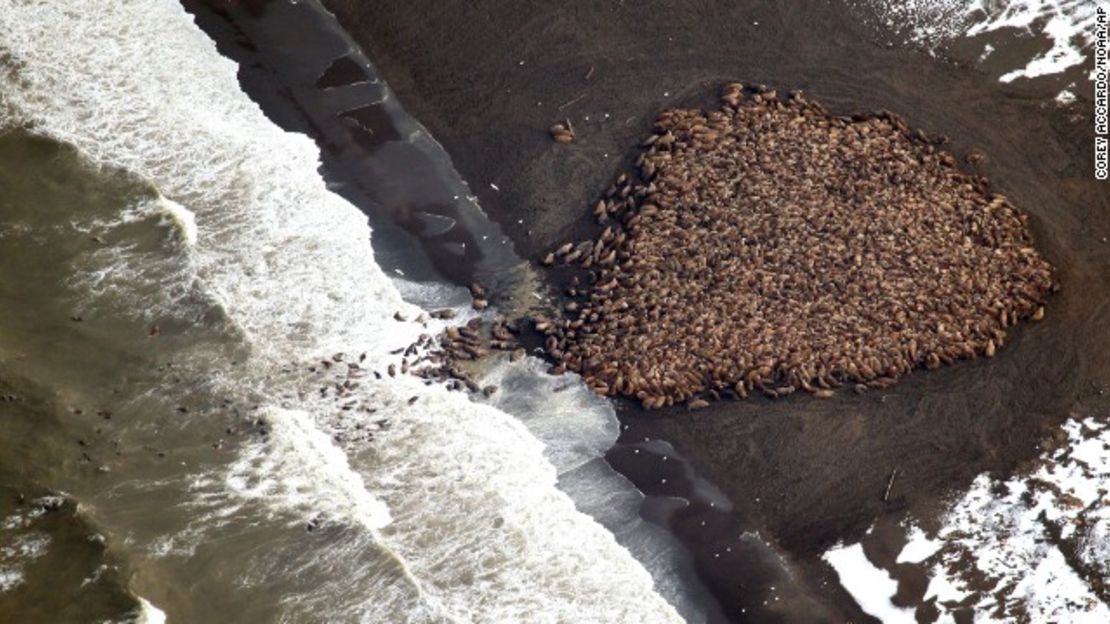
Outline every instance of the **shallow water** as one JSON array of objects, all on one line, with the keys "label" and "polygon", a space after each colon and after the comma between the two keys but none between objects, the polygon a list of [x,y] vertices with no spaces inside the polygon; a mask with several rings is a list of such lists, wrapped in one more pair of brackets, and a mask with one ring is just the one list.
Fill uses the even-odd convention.
[{"label": "shallow water", "polygon": [[[611,407],[570,393],[559,424],[546,438],[529,405],[515,405],[520,418],[412,378],[378,379],[397,348],[438,327],[414,320],[420,311],[402,297],[437,307],[460,304],[458,291],[440,284],[396,284],[376,264],[364,215],[325,187],[311,140],[279,130],[239,91],[234,68],[176,3],[103,3],[86,14],[67,11],[63,3],[7,4],[0,11],[3,190],[3,379],[16,399],[3,405],[2,470],[27,500],[5,516],[22,523],[46,487],[72,501],[42,518],[77,518],[5,553],[0,602],[16,621],[43,619],[38,567],[55,553],[119,571],[69,585],[90,604],[78,613],[104,613],[104,619],[157,619],[163,611],[170,621],[679,621],[678,613],[653,589],[654,579],[602,525],[580,511],[556,482],[600,456],[617,433]],[[579,493],[624,498],[618,507],[598,507],[665,579],[675,565],[673,547],[635,517],[640,500],[620,477],[604,471]],[[391,255],[398,273],[435,265],[434,253]],[[532,370],[500,371],[521,378],[528,392],[553,383]],[[83,556],[68,540],[79,531],[101,534]],[[681,582],[664,591],[696,619],[700,607],[683,605]],[[71,617],[48,606],[47,622]],[[503,253],[490,250],[473,263],[479,266]],[[544,451],[543,438],[566,446]],[[553,394],[544,409],[565,403]]]},{"label": "shallow water", "polygon": [[[117,252],[159,264],[162,242],[170,232],[154,209],[159,199],[150,187],[115,171],[91,171],[72,150],[21,131],[0,132],[0,188],[5,189],[0,204],[5,219],[0,234],[2,319],[0,375],[4,380],[6,401],[0,406],[4,435],[0,437],[0,470],[5,486],[0,511],[5,555],[0,612],[32,621],[82,621],[90,614],[115,618],[140,608],[128,590],[126,568],[109,545],[93,511],[65,494],[81,480],[102,491],[109,484],[112,467],[143,460],[146,453],[124,448],[117,423],[126,422],[129,414],[109,414],[104,406],[117,404],[120,393],[142,394],[151,386],[147,367],[157,367],[161,343],[150,352],[139,348],[145,333],[140,319],[121,319],[119,304],[104,296],[117,276],[103,273]],[[84,299],[66,285],[80,273],[89,276],[91,284]],[[114,229],[106,224],[128,211],[135,219]],[[34,539],[38,548],[13,548],[26,539]]]}]

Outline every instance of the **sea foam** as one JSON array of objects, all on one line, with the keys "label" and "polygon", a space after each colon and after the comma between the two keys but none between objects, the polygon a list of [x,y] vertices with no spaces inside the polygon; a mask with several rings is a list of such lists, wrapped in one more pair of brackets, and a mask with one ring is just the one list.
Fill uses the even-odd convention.
[{"label": "sea foam", "polygon": [[[358,617],[367,621],[678,622],[674,608],[655,592],[650,574],[600,525],[579,511],[556,485],[557,473],[536,437],[518,420],[499,410],[406,377],[366,382],[362,393],[392,425],[367,447],[341,450],[323,436],[335,407],[305,397],[309,383],[277,386],[271,373],[289,364],[340,351],[367,353],[365,368],[385,367],[389,351],[408,344],[428,328],[393,320],[395,311],[410,319],[419,314],[375,264],[365,215],[324,187],[316,146],[306,137],[281,131],[238,88],[235,65],[222,57],[179,5],[168,0],[95,1],[77,8],[62,0],[30,3],[0,0],[1,119],[72,145],[95,165],[126,170],[155,187],[162,198],[154,204],[180,233],[179,273],[152,277],[125,255],[115,259],[132,279],[168,279],[202,292],[222,313],[251,352],[247,362],[234,368],[212,361],[210,374],[221,391],[249,393],[272,402],[259,407],[274,428],[267,440],[247,445],[221,482],[228,495],[255,501],[262,490],[268,507],[296,519],[311,509],[354,527],[404,569],[403,577],[351,588],[347,579],[332,579],[336,592],[320,587],[314,614],[329,618],[327,595],[355,597]],[[176,313],[168,298],[159,313]],[[169,610],[163,597],[147,593]]]}]

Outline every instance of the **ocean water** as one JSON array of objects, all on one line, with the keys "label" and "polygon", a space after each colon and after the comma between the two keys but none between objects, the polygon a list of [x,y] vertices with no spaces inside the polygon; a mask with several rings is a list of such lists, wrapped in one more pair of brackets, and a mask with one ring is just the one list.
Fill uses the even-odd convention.
[{"label": "ocean water", "polygon": [[[19,621],[80,621],[91,612],[101,621],[670,622],[697,615],[676,584],[662,584],[599,521],[576,508],[576,500],[608,495],[628,499],[594,509],[611,527],[632,524],[639,499],[602,478],[579,484],[575,500],[558,486],[560,477],[592,464],[617,436],[611,407],[576,393],[553,395],[546,404],[482,404],[411,377],[374,376],[400,360],[390,352],[440,329],[401,293],[418,291],[423,302],[457,306],[459,294],[446,286],[399,284],[376,265],[366,216],[324,186],[313,141],[278,129],[239,89],[235,70],[178,4],[165,0],[30,3],[0,1],[0,240],[0,373],[8,399],[0,407],[0,470],[15,472],[0,521],[19,533],[0,554],[0,608]],[[92,607],[71,614],[32,612],[45,590],[34,579],[54,548],[77,535],[93,545],[71,591]],[[70,523],[34,530],[23,523],[64,516]],[[48,489],[61,505],[18,493]],[[501,370],[490,375],[540,378],[539,372]],[[668,566],[657,542],[641,549]]]}]

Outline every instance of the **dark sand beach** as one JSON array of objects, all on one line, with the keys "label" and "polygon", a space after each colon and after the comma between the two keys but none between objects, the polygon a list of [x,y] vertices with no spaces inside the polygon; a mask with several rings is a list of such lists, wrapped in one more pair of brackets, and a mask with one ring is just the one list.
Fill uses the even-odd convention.
[{"label": "dark sand beach", "polygon": [[[976,46],[953,50],[954,60],[938,60],[922,51],[893,45],[840,3],[532,3],[526,8],[507,2],[436,3],[422,1],[361,3],[333,0],[325,3],[366,50],[405,105],[441,141],[489,214],[509,233],[520,255],[537,260],[563,241],[588,239],[600,230],[589,214],[596,197],[629,162],[625,161],[660,109],[675,106],[716,107],[717,88],[724,82],[764,83],[781,90],[802,89],[837,113],[888,109],[903,115],[912,127],[949,136],[957,156],[976,148],[988,156],[976,169],[1029,215],[1037,246],[1056,267],[1062,291],[1051,299],[1044,323],[1018,328],[998,357],[913,373],[888,390],[822,401],[806,396],[718,403],[692,414],[679,407],[645,414],[631,404],[621,404],[626,442],[647,437],[669,440],[737,506],[730,515],[692,506],[677,514],[671,526],[694,550],[700,572],[732,618],[751,600],[741,563],[713,556],[738,527],[757,525],[761,536],[780,545],[803,573],[804,584],[841,619],[867,620],[816,556],[838,540],[858,539],[875,520],[912,513],[927,525],[945,499],[983,471],[1009,472],[1034,456],[1052,428],[1101,395],[1110,371],[1106,309],[1110,195],[1094,181],[1090,167],[1085,91],[1069,111],[1050,104],[1053,93],[1088,70],[1076,68],[1063,76],[1003,85],[995,78],[1022,61],[992,58],[992,75],[970,66]],[[662,472],[618,444],[609,459],[647,493],[680,493],[681,479],[659,483]],[[547,128],[566,119],[573,123],[578,139],[568,146],[551,142]],[[886,502],[882,496],[894,469],[899,471]],[[787,621],[807,620],[805,613],[784,612]]]},{"label": "dark sand beach", "polygon": [[[775,401],[762,398],[715,403],[694,413],[681,407],[645,412],[631,402],[617,401],[625,431],[607,459],[649,496],[689,498],[696,486],[680,466],[638,446],[646,439],[667,441],[733,503],[729,511],[697,503],[660,515],[693,553],[698,576],[710,587],[728,621],[870,621],[819,555],[839,541],[857,541],[877,522],[886,527],[909,514],[928,529],[947,500],[983,472],[1010,473],[1034,458],[1060,422],[1110,404],[1102,397],[1110,365],[1105,304],[1110,287],[1110,225],[1100,218],[1110,207],[1110,195],[1093,180],[1089,164],[1088,101],[1082,98],[1066,109],[1051,102],[1059,88],[1086,75],[1086,67],[1036,81],[1002,84],[996,76],[1025,61],[994,56],[987,70],[970,66],[979,49],[965,40],[945,61],[913,48],[887,45],[887,37],[840,3],[772,6],[751,3],[545,3],[385,1],[370,4],[326,0],[405,106],[441,142],[487,214],[508,234],[518,255],[536,261],[563,242],[597,237],[591,208],[598,195],[630,162],[657,113],[672,106],[716,108],[718,89],[723,82],[763,83],[783,91],[799,88],[837,114],[888,109],[902,115],[911,127],[949,136],[956,156],[978,149],[987,159],[964,170],[989,176],[992,188],[1029,215],[1037,248],[1054,265],[1062,290],[1050,299],[1043,323],[1019,326],[997,356],[909,374],[889,389],[819,400],[801,393]],[[333,136],[303,106],[304,93],[260,95],[271,75],[252,61],[259,33],[221,32],[219,22],[201,11],[199,23],[221,44],[221,51],[244,63],[239,79],[272,119],[293,130],[310,117],[308,131]],[[404,207],[390,205],[388,196],[367,198],[357,189],[359,174],[340,153],[349,146],[325,146],[325,175],[354,183],[340,191],[370,214],[377,246],[407,226]],[[737,544],[749,533],[778,547],[799,590],[775,605],[783,579]],[[436,249],[428,249],[438,272],[460,284],[499,265],[481,253],[461,264]],[[921,579],[907,574],[899,598],[905,606],[918,606],[925,588]],[[552,141],[547,128],[571,120],[578,140],[566,146]],[[868,540],[873,550],[900,548],[898,531],[876,531]],[[344,66],[335,65],[321,80],[344,82]],[[557,289],[564,275],[544,273]]]}]

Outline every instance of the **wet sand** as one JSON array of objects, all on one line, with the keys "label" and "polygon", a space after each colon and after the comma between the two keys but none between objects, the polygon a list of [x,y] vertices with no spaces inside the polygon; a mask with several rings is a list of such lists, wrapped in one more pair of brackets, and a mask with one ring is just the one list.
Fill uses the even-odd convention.
[{"label": "wet sand", "polygon": [[[801,88],[837,113],[886,108],[903,115],[911,126],[952,137],[957,155],[976,148],[988,156],[979,166],[998,191],[1030,215],[1037,246],[1057,268],[1062,291],[1051,299],[1044,323],[1016,330],[1010,343],[994,359],[962,362],[935,372],[914,372],[886,391],[821,401],[805,396],[717,404],[693,414],[675,408],[648,415],[622,403],[626,442],[656,437],[670,441],[736,504],[731,515],[691,506],[672,517],[672,528],[694,549],[700,571],[732,619],[747,620],[745,607],[759,600],[739,560],[713,556],[752,523],[789,553],[811,591],[841,619],[869,620],[835,582],[835,574],[816,557],[836,541],[858,539],[875,520],[911,512],[927,526],[946,498],[984,470],[1006,472],[1037,454],[1038,443],[1085,399],[1102,391],[1110,371],[1110,332],[1105,304],[1110,287],[1110,224],[1101,218],[1110,207],[1110,192],[1093,181],[1090,160],[1087,101],[1080,99],[1078,112],[1055,108],[1050,99],[1060,88],[1086,74],[1086,67],[1030,83],[1000,84],[997,75],[1025,61],[992,56],[992,76],[962,63],[939,62],[922,52],[883,46],[883,34],[870,30],[840,4],[772,6],[749,3],[536,3],[526,10],[505,2],[436,3],[418,0],[361,3],[333,0],[325,2],[365,49],[408,110],[443,144],[487,211],[508,232],[520,254],[536,260],[558,243],[597,235],[589,206],[623,166],[658,111],[671,105],[712,107],[720,82],[765,83],[781,90]],[[634,458],[629,447],[618,444],[609,459],[647,493],[682,493],[682,478],[661,483],[666,467]],[[567,117],[573,122],[578,138],[572,145],[555,144],[546,129]],[[790,622],[829,617],[816,611],[779,615]],[[899,470],[887,501],[882,498],[893,469]]]},{"label": "wet sand", "polygon": [[[321,172],[331,188],[360,208],[372,223],[375,260],[384,268],[409,280],[467,284],[479,279],[497,295],[498,310],[517,315],[512,306],[533,301],[536,273],[512,249],[511,241],[480,211],[466,184],[462,182],[442,148],[403,110],[379,78],[376,69],[356,50],[328,13],[313,2],[268,1],[237,6],[197,0],[182,3],[222,53],[239,64],[238,78],[242,87],[270,118],[287,130],[306,134],[317,140],[323,163]],[[650,561],[650,569],[666,587],[659,590],[681,609],[688,609],[695,621],[725,621],[713,598],[698,580],[688,554],[663,528],[670,508],[664,501],[645,524],[635,511],[642,498],[600,458],[589,466],[560,476],[560,489],[581,494],[580,509],[603,524],[642,561]],[[606,510],[603,502],[589,499],[609,483],[630,494],[629,508]],[[417,289],[413,302],[433,310],[445,301],[425,302]],[[750,550],[767,554],[767,546],[757,541]],[[497,392],[497,397],[518,395],[507,392]],[[771,555],[770,566],[779,567]],[[553,446],[572,441],[560,439]],[[671,451],[672,464],[679,458]]]}]

